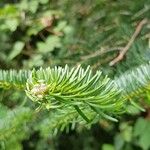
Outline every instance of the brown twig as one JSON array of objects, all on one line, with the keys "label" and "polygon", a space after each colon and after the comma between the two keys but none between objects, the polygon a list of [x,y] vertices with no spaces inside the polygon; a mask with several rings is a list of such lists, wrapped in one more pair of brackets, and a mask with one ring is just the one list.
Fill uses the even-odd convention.
[{"label": "brown twig", "polygon": [[112,56],[107,56],[106,58],[101,61],[97,61],[97,63],[94,63],[92,66],[91,64],[91,68],[94,70],[97,70],[98,68],[104,64],[105,64],[111,60],[112,60]]},{"label": "brown twig", "polygon": [[118,51],[122,50],[123,47],[112,47],[114,48],[106,49],[106,50],[102,48],[99,50],[98,50],[91,54],[85,56],[81,56],[81,60],[85,60],[93,58],[101,55],[106,53],[114,51]]},{"label": "brown twig", "polygon": [[121,61],[124,57],[124,56],[135,40],[136,38],[139,34],[144,25],[147,24],[148,20],[147,19],[143,19],[138,25],[136,28],[135,32],[134,33],[127,44],[120,52],[118,56],[109,63],[110,66],[112,66],[116,64],[117,62]]}]

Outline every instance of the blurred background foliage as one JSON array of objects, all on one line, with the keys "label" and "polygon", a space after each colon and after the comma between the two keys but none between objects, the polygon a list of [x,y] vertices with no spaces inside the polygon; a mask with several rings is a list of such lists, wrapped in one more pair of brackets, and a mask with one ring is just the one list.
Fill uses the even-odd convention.
[{"label": "blurred background foliage", "polygon": [[[0,2],[0,69],[28,69],[59,65],[63,66],[67,64],[70,66],[75,66],[79,64],[83,66],[91,65],[93,70],[101,69],[104,74],[108,74],[110,78],[117,76],[130,69],[149,62],[150,54],[150,23],[148,22],[142,29],[140,33],[128,51],[124,59],[112,67],[108,65],[118,54],[121,48],[126,46],[134,32],[138,23],[145,18],[150,19],[150,0],[127,0],[125,1],[119,0],[34,0],[6,0]],[[51,133],[51,129],[55,131],[55,123],[52,116],[58,115],[44,110],[33,112],[36,106],[26,98],[25,94],[20,91],[11,90],[7,91],[0,89],[0,149],[5,150],[49,150],[53,149],[92,150],[146,150],[150,149],[150,102],[149,104],[150,96],[149,92],[136,98],[138,100],[145,100],[147,103],[142,102],[147,112],[142,113],[134,107],[130,106],[128,113],[122,117],[118,123],[114,123],[101,120],[98,124],[94,125],[88,130],[82,126],[77,126],[74,130],[70,130],[69,124],[66,120],[67,127],[66,130],[56,135]]]}]

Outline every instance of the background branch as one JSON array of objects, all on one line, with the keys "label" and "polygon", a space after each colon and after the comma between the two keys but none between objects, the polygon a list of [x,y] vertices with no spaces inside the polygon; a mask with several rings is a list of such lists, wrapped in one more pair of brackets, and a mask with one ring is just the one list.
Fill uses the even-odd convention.
[{"label": "background branch", "polygon": [[138,25],[134,33],[127,44],[120,52],[118,56],[109,63],[110,66],[112,66],[116,64],[117,62],[121,61],[124,57],[124,56],[131,46],[135,40],[136,38],[139,34],[145,24],[147,24],[148,20],[147,19],[143,19]]}]

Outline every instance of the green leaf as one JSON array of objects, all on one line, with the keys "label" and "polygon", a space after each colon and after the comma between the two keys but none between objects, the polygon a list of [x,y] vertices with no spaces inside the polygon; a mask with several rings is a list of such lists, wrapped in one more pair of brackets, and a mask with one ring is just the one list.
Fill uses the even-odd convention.
[{"label": "green leaf", "polygon": [[24,65],[28,68],[39,67],[43,65],[44,63],[42,56],[43,55],[37,54],[33,54],[31,58],[28,60],[24,61]]},{"label": "green leaf", "polygon": [[102,149],[103,150],[115,150],[114,146],[110,144],[103,144]]},{"label": "green leaf", "polygon": [[11,60],[15,58],[16,56],[20,54],[24,46],[24,43],[20,41],[17,41],[14,46],[12,51],[10,53],[8,57],[9,60]]},{"label": "green leaf", "polygon": [[42,53],[47,53],[52,51],[56,48],[60,48],[61,46],[60,38],[57,36],[51,36],[47,38],[44,44],[44,42],[38,42],[37,45],[38,51]]},{"label": "green leaf", "polygon": [[30,0],[29,6],[29,10],[33,13],[35,13],[37,11],[39,3],[37,0],[32,0],[31,2]]},{"label": "green leaf", "polygon": [[129,142],[133,141],[132,140],[133,131],[132,133],[133,130],[133,127],[131,126],[127,123],[121,123],[120,127],[121,133],[122,138],[123,136],[124,141]]},{"label": "green leaf", "polygon": [[[14,16],[18,13],[17,8],[13,5],[8,4],[10,5],[5,5],[5,6],[0,8],[0,17],[13,16]],[[7,18],[6,17],[6,19],[7,19]]]},{"label": "green leaf", "polygon": [[150,135],[150,121],[148,120],[142,119],[144,118],[139,118],[136,123],[134,129],[134,136],[138,138],[138,145],[142,147],[143,149],[144,150],[148,150],[150,147],[150,141],[149,143]]},{"label": "green leaf", "polygon": [[6,115],[7,111],[7,110],[5,106],[0,105],[0,118],[2,118]]},{"label": "green leaf", "polygon": [[136,123],[134,129],[134,134],[133,132],[134,136],[139,136],[145,131],[147,124],[146,120],[142,118],[139,118]]},{"label": "green leaf", "polygon": [[38,1],[42,4],[46,4],[50,1],[48,0],[40,0]]},{"label": "green leaf", "polygon": [[139,144],[143,149],[144,150],[148,150],[150,147],[150,123],[148,124],[147,124],[146,128],[144,129],[146,129],[142,134],[139,139]]},{"label": "green leaf", "polygon": [[63,30],[67,25],[67,22],[65,21],[60,21],[58,25],[56,26],[54,30],[55,32],[59,32]]},{"label": "green leaf", "polygon": [[123,147],[125,142],[121,135],[122,134],[117,134],[115,137],[115,142],[114,140],[115,148],[117,150],[123,150]]},{"label": "green leaf", "polygon": [[20,10],[27,10],[28,8],[28,1],[26,0],[22,0],[18,6],[19,9],[20,7]]},{"label": "green leaf", "polygon": [[14,18],[15,19],[11,19],[5,20],[5,24],[6,28],[7,28],[12,31],[12,32],[16,30],[18,25],[19,25],[19,23],[18,19]]}]

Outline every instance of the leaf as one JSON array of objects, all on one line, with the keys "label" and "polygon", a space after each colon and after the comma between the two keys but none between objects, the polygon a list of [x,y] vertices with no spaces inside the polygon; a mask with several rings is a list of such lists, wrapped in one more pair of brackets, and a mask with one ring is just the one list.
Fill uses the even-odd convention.
[{"label": "leaf", "polygon": [[32,0],[31,2],[30,0],[29,6],[29,10],[33,13],[35,13],[37,11],[39,3],[37,0]]},{"label": "leaf", "polygon": [[103,144],[102,149],[103,150],[115,150],[114,146],[110,144]]},{"label": "leaf", "polygon": [[38,42],[37,45],[39,52],[43,53],[47,53],[52,51],[56,48],[60,48],[61,46],[60,38],[57,36],[50,36],[52,37],[48,37],[45,42],[46,43],[42,42]]},{"label": "leaf", "polygon": [[149,143],[150,135],[150,123],[149,121],[142,118],[139,118],[135,125],[134,130],[134,136],[137,136],[138,138],[138,145],[142,147],[143,149],[144,150],[148,150],[150,147],[150,141]]},{"label": "leaf", "polygon": [[139,118],[136,123],[134,129],[134,134],[133,132],[134,136],[140,136],[145,130],[147,123],[143,118]]},{"label": "leaf", "polygon": [[10,5],[5,5],[5,6],[0,8],[0,17],[6,17],[6,15],[9,16],[14,16],[18,13],[16,7],[13,5],[8,4]]},{"label": "leaf", "polygon": [[18,25],[19,25],[18,19],[14,18],[15,19],[9,19],[5,21],[6,28],[7,28],[12,31],[12,32],[16,30]]},{"label": "leaf", "polygon": [[139,145],[144,149],[142,150],[148,150],[150,147],[150,122],[145,129],[146,129],[140,137],[139,141]]},{"label": "leaf", "polygon": [[42,4],[45,4],[49,2],[49,0],[40,0],[38,1]]},{"label": "leaf", "polygon": [[5,116],[7,112],[7,110],[5,106],[0,105],[0,118],[6,117]]},{"label": "leaf", "polygon": [[28,68],[38,67],[43,65],[44,63],[42,56],[43,55],[37,54],[33,54],[35,55],[32,55],[30,59],[25,61],[24,60],[24,65]]},{"label": "leaf", "polygon": [[18,6],[19,9],[22,10],[27,10],[28,8],[28,4],[27,0],[22,0]]},{"label": "leaf", "polygon": [[125,142],[121,135],[122,134],[118,134],[117,136],[116,134],[114,141],[115,139],[114,143],[115,145],[115,149],[118,150],[123,150],[123,147]]},{"label": "leaf", "polygon": [[9,55],[8,58],[10,60],[14,59],[16,56],[20,54],[24,46],[24,43],[20,41],[17,41],[14,46],[13,49]]},{"label": "leaf", "polygon": [[132,140],[133,131],[132,133],[133,130],[133,127],[131,126],[127,123],[121,123],[120,127],[121,133],[122,138],[123,136],[124,141],[129,142],[133,141]]},{"label": "leaf", "polygon": [[57,28],[56,26],[54,30],[56,32],[60,32],[61,31],[67,26],[67,22],[65,21],[60,21],[58,25],[57,24]]}]

